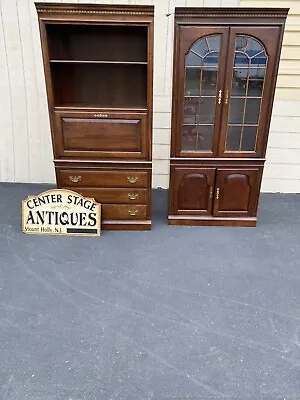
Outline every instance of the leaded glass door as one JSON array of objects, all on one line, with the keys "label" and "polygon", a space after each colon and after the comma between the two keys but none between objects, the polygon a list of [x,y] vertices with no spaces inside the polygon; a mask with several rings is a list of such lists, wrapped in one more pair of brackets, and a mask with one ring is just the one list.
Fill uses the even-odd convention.
[{"label": "leaded glass door", "polygon": [[211,157],[217,155],[222,103],[223,90],[225,74],[226,52],[229,28],[199,28],[189,27],[183,29],[180,52],[182,54],[179,75],[180,80],[178,98],[178,124],[176,124],[176,155],[186,157]]},{"label": "leaded glass door", "polygon": [[275,73],[275,59],[276,49],[280,32],[277,27],[255,28],[233,28],[230,31],[227,62],[227,70],[224,91],[221,124],[219,155],[227,157],[257,157],[263,154],[266,143],[266,126],[268,126],[271,110],[270,106],[273,93],[269,90]]}]

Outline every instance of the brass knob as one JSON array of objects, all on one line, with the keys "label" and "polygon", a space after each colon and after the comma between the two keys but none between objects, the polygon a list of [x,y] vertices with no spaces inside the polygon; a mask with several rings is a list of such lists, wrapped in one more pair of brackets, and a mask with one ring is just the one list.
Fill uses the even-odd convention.
[{"label": "brass knob", "polygon": [[131,200],[135,200],[139,198],[139,194],[137,193],[128,193],[128,199]]},{"label": "brass knob", "polygon": [[139,211],[140,210],[132,209],[134,210],[129,210],[128,213],[130,216],[134,216],[138,215]]},{"label": "brass knob", "polygon": [[213,187],[210,187],[209,196],[210,199],[212,199],[213,195]]},{"label": "brass knob", "polygon": [[220,191],[219,187],[218,189],[217,187],[216,194],[216,199],[219,199]]},{"label": "brass knob", "polygon": [[127,177],[127,181],[131,184],[134,184],[138,182],[139,180],[139,178],[138,177],[130,176],[132,177]]},{"label": "brass knob", "polygon": [[77,182],[81,181],[81,176],[69,176],[69,180],[74,183],[79,183]]}]

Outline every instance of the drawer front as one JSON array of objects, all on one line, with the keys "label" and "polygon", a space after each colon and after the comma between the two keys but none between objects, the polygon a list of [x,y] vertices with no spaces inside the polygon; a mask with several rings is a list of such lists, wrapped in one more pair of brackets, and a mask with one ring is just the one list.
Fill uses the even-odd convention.
[{"label": "drawer front", "polygon": [[146,158],[148,155],[146,151],[146,131],[146,114],[108,113],[110,114],[88,113],[68,113],[56,112],[56,124],[58,136],[58,152],[60,156],[72,157],[105,158]]},{"label": "drawer front", "polygon": [[107,204],[120,204],[124,203],[133,204],[147,204],[148,200],[148,189],[137,189],[133,188],[132,191],[130,188],[126,189],[110,188],[86,188],[80,187],[76,188],[70,187],[65,187],[65,189],[74,190],[79,193],[86,197],[90,197],[95,199],[98,203]]},{"label": "drawer front", "polygon": [[147,219],[147,205],[130,205],[108,204],[102,204],[102,219],[105,220],[143,220]]},{"label": "drawer front", "polygon": [[73,188],[78,187],[98,187],[103,188],[107,187],[118,188],[147,188],[149,185],[149,172],[147,171],[121,170],[122,171],[101,170],[101,171],[73,169],[66,170],[58,169],[57,174],[58,185],[61,187],[69,187]]}]

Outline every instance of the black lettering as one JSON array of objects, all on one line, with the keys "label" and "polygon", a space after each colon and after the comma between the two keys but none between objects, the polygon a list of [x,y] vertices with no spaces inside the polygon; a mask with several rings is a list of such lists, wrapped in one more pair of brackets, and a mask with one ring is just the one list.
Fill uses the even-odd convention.
[{"label": "black lettering", "polygon": [[30,223],[29,222],[33,224],[35,224],[35,223],[32,212],[33,211],[29,211],[28,218],[26,224]]},{"label": "black lettering", "polygon": [[67,203],[70,204],[72,203],[72,196],[70,193],[68,196],[68,199]]},{"label": "black lettering", "polygon": [[37,222],[35,223],[39,224],[39,219],[42,225],[43,224],[45,223],[44,216],[44,211],[41,212],[39,211],[36,212],[37,218]]},{"label": "black lettering", "polygon": [[61,194],[57,194],[57,202],[63,203],[62,202],[62,195]]},{"label": "black lettering", "polygon": [[52,223],[52,218],[51,218],[53,214],[54,216],[55,212],[51,211],[49,211],[48,213],[47,211],[48,217],[48,224],[51,225]]},{"label": "black lettering", "polygon": [[90,211],[94,211],[95,209],[96,205],[97,204],[93,203],[90,209]]},{"label": "black lettering", "polygon": [[60,224],[63,225],[67,225],[69,223],[68,220],[68,213],[64,212],[61,214],[60,215]]},{"label": "black lettering", "polygon": [[97,221],[96,220],[96,213],[90,213],[89,216],[90,222],[89,220],[88,226],[95,226]]},{"label": "black lettering", "polygon": [[33,205],[32,208],[29,204],[30,201],[31,203],[32,199],[30,199],[29,201],[28,199],[27,206],[28,208],[33,209],[34,207]]},{"label": "black lettering", "polygon": [[44,204],[46,204],[46,202],[44,198],[39,198],[41,197],[38,198],[39,204],[39,205]]},{"label": "black lettering", "polygon": [[86,226],[86,220],[85,222],[86,217],[86,213],[80,213],[79,216],[80,216],[79,219],[80,220],[79,223],[81,226]]},{"label": "black lettering", "polygon": [[72,226],[73,224],[73,226],[78,224],[78,214],[76,213],[71,213],[70,216],[70,222]]},{"label": "black lettering", "polygon": [[56,196],[57,195],[53,194],[51,196],[51,202],[54,203],[56,202]]}]

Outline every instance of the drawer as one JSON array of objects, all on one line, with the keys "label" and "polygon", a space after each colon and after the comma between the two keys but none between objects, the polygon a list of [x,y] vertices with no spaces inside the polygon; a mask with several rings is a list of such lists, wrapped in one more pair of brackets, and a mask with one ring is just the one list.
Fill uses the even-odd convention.
[{"label": "drawer", "polygon": [[130,205],[108,204],[102,204],[102,219],[105,220],[143,220],[147,219],[147,205]]},{"label": "drawer", "polygon": [[148,200],[148,189],[140,189],[130,188],[126,189],[112,188],[84,188],[80,187],[76,188],[70,187],[65,187],[65,189],[74,190],[79,193],[86,197],[90,197],[95,199],[98,203],[117,204],[127,203],[130,204],[147,204]]},{"label": "drawer", "polygon": [[59,156],[87,158],[142,158],[146,159],[148,156],[146,149],[147,145],[147,114],[139,113],[108,113],[78,112],[56,112],[55,113],[56,120],[57,144],[57,149]]},{"label": "drawer", "polygon": [[142,188],[147,188],[149,185],[149,171],[122,170],[118,171],[106,170],[91,170],[69,169],[67,170],[57,169],[57,175],[58,185],[61,187],[98,187],[103,188],[107,187],[118,188],[133,188],[137,187]]}]

